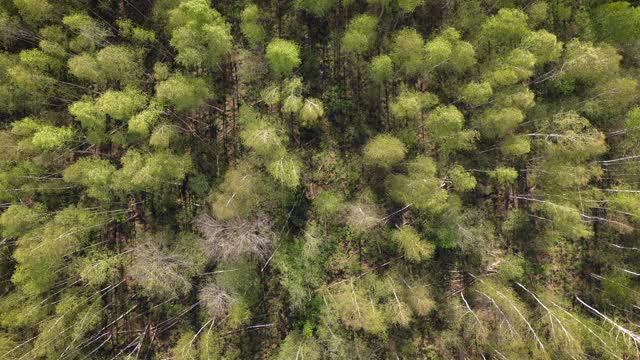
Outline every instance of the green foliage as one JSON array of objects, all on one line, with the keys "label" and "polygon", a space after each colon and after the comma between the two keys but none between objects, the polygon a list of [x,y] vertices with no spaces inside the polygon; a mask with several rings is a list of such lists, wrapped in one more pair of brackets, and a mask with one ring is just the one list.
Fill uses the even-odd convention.
[{"label": "green foliage", "polygon": [[618,1],[603,5],[595,9],[594,14],[594,23],[598,38],[612,45],[616,45],[623,46],[632,44],[640,35],[640,8],[631,6],[629,2]]},{"label": "green foliage", "polygon": [[407,150],[404,144],[396,138],[387,134],[382,134],[375,137],[368,142],[364,148],[363,153],[363,157],[364,163],[370,166],[375,166],[388,169],[403,160],[406,154]]},{"label": "green foliage", "polygon": [[323,16],[337,4],[337,0],[295,0],[294,3],[295,8],[308,12],[318,17]]},{"label": "green foliage", "polygon": [[315,126],[324,115],[324,107],[322,103],[319,99],[311,98],[306,98],[299,112],[299,116],[300,120],[302,126],[307,127],[311,127]]},{"label": "green foliage", "polygon": [[524,269],[523,267],[524,263],[523,259],[513,255],[503,257],[497,267],[498,276],[504,281],[519,281],[524,275]]},{"label": "green foliage", "polygon": [[439,106],[431,113],[426,123],[426,127],[432,139],[440,148],[442,152],[447,153],[459,150],[468,150],[472,148],[477,137],[477,133],[472,130],[463,130],[464,120],[463,114],[454,106],[450,105],[448,106]]},{"label": "green foliage", "polygon": [[104,77],[109,80],[118,81],[123,84],[135,84],[137,80],[141,75],[142,69],[142,63],[140,54],[135,50],[122,46],[108,46],[100,50],[96,55],[96,60]]},{"label": "green foliage", "polygon": [[381,335],[385,333],[387,329],[384,319],[384,315],[379,306],[372,305],[365,288],[353,284],[353,279],[347,282],[337,284],[331,291],[331,301],[330,305],[332,310],[344,325],[349,328],[356,330],[361,330],[367,333],[375,335]]},{"label": "green foliage", "polygon": [[421,6],[425,3],[425,0],[398,0],[398,5],[403,11],[407,13],[411,13],[415,11],[415,9]]},{"label": "green foliage", "polygon": [[45,21],[49,19],[53,16],[55,7],[47,1],[40,2],[31,0],[14,0],[13,3],[17,9],[23,19],[28,23],[39,23]]},{"label": "green foliage", "polygon": [[592,119],[605,119],[607,121],[617,115],[622,114],[632,105],[638,100],[638,84],[636,80],[632,78],[617,78],[601,83],[592,89],[593,95],[592,99],[586,101],[584,105],[584,113]]},{"label": "green foliage", "polygon": [[96,251],[78,260],[77,265],[78,273],[83,282],[95,288],[100,288],[106,284],[110,284],[115,282],[120,274],[119,271],[121,264],[120,258],[110,253]]},{"label": "green foliage", "polygon": [[266,58],[276,78],[281,78],[291,74],[291,72],[301,64],[299,46],[293,42],[282,39],[275,39],[269,43],[266,49]]},{"label": "green foliage", "polygon": [[332,191],[322,191],[313,201],[313,208],[316,213],[322,218],[328,218],[332,216],[341,212],[344,208],[343,200],[340,194],[336,193]]},{"label": "green foliage", "polygon": [[6,238],[13,238],[27,234],[30,231],[46,220],[46,215],[45,210],[42,205],[38,204],[32,208],[22,205],[12,205],[0,215],[0,224],[2,227],[2,236]]},{"label": "green foliage", "polygon": [[82,128],[86,130],[88,139],[91,143],[98,144],[105,142],[106,120],[106,115],[103,111],[99,109],[94,101],[88,98],[77,101],[71,104],[68,109],[70,114],[74,116],[75,119],[81,123]]},{"label": "green foliage", "polygon": [[312,339],[310,340],[304,337],[297,332],[291,332],[284,340],[275,359],[282,360],[290,359],[298,356],[301,358],[312,360],[317,360],[321,359],[321,354],[319,345]]},{"label": "green foliage", "polygon": [[179,4],[179,6],[170,12],[170,19],[169,26],[172,31],[170,43],[178,52],[176,59],[178,63],[188,68],[202,68],[215,69],[230,52],[233,45],[229,26],[219,12],[211,8],[208,0],[189,0]]},{"label": "green foliage", "polygon": [[414,122],[420,119],[425,110],[429,109],[439,102],[438,98],[433,94],[426,92],[423,93],[409,90],[405,88],[403,88],[397,98],[390,104],[390,110],[394,117],[400,120],[408,120]]},{"label": "green foliage", "polygon": [[97,61],[93,55],[86,53],[71,57],[68,62],[69,72],[79,79],[82,80],[86,80],[95,83],[99,83],[104,82],[103,75]]},{"label": "green foliage", "polygon": [[363,14],[355,17],[350,21],[341,42],[342,48],[348,53],[352,53],[356,55],[364,55],[375,44],[377,33],[378,20],[374,17]]},{"label": "green foliage", "polygon": [[448,171],[448,176],[450,179],[454,189],[457,191],[464,192],[473,190],[476,186],[477,182],[475,178],[472,174],[468,172],[460,165],[457,165]]},{"label": "green foliage", "polygon": [[161,124],[155,128],[149,140],[149,144],[157,148],[168,148],[172,140],[176,138],[178,134],[174,126],[167,124]]},{"label": "green foliage", "polygon": [[251,113],[244,116],[257,117],[249,120],[240,134],[244,145],[252,149],[258,154],[262,156],[270,156],[284,149],[284,131],[276,125],[273,124],[273,119],[262,117],[255,113]]},{"label": "green foliage", "polygon": [[241,22],[240,26],[242,33],[252,47],[256,47],[264,43],[267,34],[265,29],[260,23],[261,15],[260,10],[257,5],[252,4],[245,7],[241,14]]},{"label": "green foliage", "polygon": [[142,108],[147,101],[146,95],[139,91],[131,88],[128,88],[122,91],[117,91],[109,90],[102,94],[96,101],[96,109],[101,112],[108,115],[115,120],[123,121],[127,120]]},{"label": "green foliage", "polygon": [[378,55],[373,58],[369,66],[369,75],[371,79],[375,82],[382,83],[391,80],[393,76],[393,63],[391,58],[387,55]]},{"label": "green foliage", "polygon": [[112,175],[116,169],[108,160],[98,160],[85,158],[81,158],[75,163],[65,169],[63,173],[65,182],[79,184],[87,187],[87,196],[103,201],[109,201],[111,197],[109,187]]},{"label": "green foliage", "polygon": [[592,85],[606,79],[612,78],[619,70],[620,62],[622,58],[613,47],[604,44],[595,48],[591,42],[583,42],[575,39],[568,42],[566,46],[564,64],[558,80],[567,83],[565,86],[575,87],[575,82],[580,82],[588,85]]},{"label": "green foliage", "polygon": [[210,194],[209,200],[213,213],[220,220],[238,217],[247,217],[256,211],[263,200],[264,192],[268,192],[270,187],[264,176],[247,164],[242,164],[236,168],[228,170],[225,174],[224,180],[217,189]]},{"label": "green foliage", "polygon": [[393,61],[394,65],[400,73],[408,77],[414,77],[424,70],[423,55],[424,39],[415,29],[407,28],[396,33],[393,38],[393,42],[391,48],[390,56]]},{"label": "green foliage", "polygon": [[527,136],[507,136],[503,142],[500,146],[500,150],[502,154],[508,157],[514,157],[523,155],[529,153],[531,149],[531,145],[530,140]]},{"label": "green foliage", "polygon": [[504,108],[498,109],[492,108],[484,112],[476,121],[476,125],[479,129],[483,137],[490,138],[503,137],[507,135],[515,129],[520,124],[524,121],[524,115],[522,111],[516,108]]},{"label": "green foliage", "polygon": [[569,239],[590,238],[593,234],[593,230],[583,220],[582,213],[574,206],[570,204],[560,204],[549,202],[536,203],[536,208],[544,214],[546,218],[553,220],[549,225],[550,235],[557,234]]},{"label": "green foliage", "polygon": [[175,155],[167,151],[161,151],[145,156],[134,150],[129,150],[121,159],[122,167],[113,173],[111,188],[117,191],[129,192],[136,190],[158,190],[164,187],[180,185],[186,176],[192,169],[192,165],[191,158],[187,155]]},{"label": "green foliage", "polygon": [[489,176],[494,179],[498,184],[502,185],[506,185],[513,184],[516,180],[518,176],[518,172],[516,169],[509,167],[499,167],[489,172]]},{"label": "green foliage", "polygon": [[625,121],[626,136],[632,141],[636,142],[640,140],[640,107],[635,107],[626,114]]},{"label": "green foliage", "polygon": [[434,251],[434,245],[423,240],[420,237],[416,230],[410,226],[406,225],[401,228],[393,232],[391,236],[392,241],[398,245],[402,253],[409,261],[417,263],[431,258]]},{"label": "green foliage", "polygon": [[521,11],[516,9],[508,9],[500,9],[496,15],[489,18],[482,26],[479,36],[484,43],[499,51],[517,47],[530,32],[527,22],[527,15]]},{"label": "green foliage", "polygon": [[152,44],[156,41],[156,36],[154,32],[145,29],[134,25],[132,21],[128,19],[120,19],[116,21],[116,22],[120,31],[121,36],[128,39],[135,44],[143,46],[145,45]]},{"label": "green foliage", "polygon": [[640,56],[640,6],[630,1],[467,0],[463,1],[377,0],[212,1],[208,0],[100,1],[4,0],[0,6],[0,172],[0,358],[43,359],[171,358],[176,359],[629,359],[638,357],[637,262],[640,193],[638,189],[640,126],[638,87]]},{"label": "green foliage", "polygon": [[62,60],[56,57],[50,55],[46,53],[39,49],[22,50],[19,55],[20,62],[30,67],[41,71],[55,74],[59,74],[62,70],[64,68],[64,64]]},{"label": "green foliage", "polygon": [[536,65],[542,65],[559,60],[562,53],[562,43],[557,41],[556,36],[544,30],[540,30],[530,33],[523,41],[523,46],[533,54],[536,58]]},{"label": "green foliage", "polygon": [[267,168],[269,174],[284,185],[290,188],[295,188],[300,184],[301,170],[302,164],[300,160],[293,156],[289,155],[284,155],[283,157],[277,158],[270,163]]},{"label": "green foliage", "polygon": [[77,13],[76,13],[65,16],[62,20],[63,24],[67,26],[70,30],[76,34],[75,38],[71,39],[68,46],[74,51],[78,53],[85,51],[94,51],[99,47],[107,43],[107,39],[111,36],[110,30],[105,26],[96,20],[85,14]]},{"label": "green foliage", "polygon": [[22,236],[18,240],[17,248],[14,254],[17,264],[16,270],[11,279],[14,284],[28,294],[42,294],[52,289],[63,268],[65,256],[81,248],[89,239],[89,235],[97,231],[104,221],[100,216],[87,210],[72,206],[58,212],[50,221],[38,228]]},{"label": "green foliage", "polygon": [[629,276],[630,274],[626,272],[618,270],[611,273],[603,280],[602,284],[603,292],[602,297],[607,301],[611,301],[615,304],[623,306],[626,306],[633,302],[633,298],[632,294],[629,290],[630,286],[632,286]]},{"label": "green foliage", "polygon": [[67,127],[57,127],[46,125],[44,125],[39,127],[37,131],[33,135],[31,142],[37,149],[47,151],[56,150],[60,150],[68,143],[72,140],[74,133],[72,129]]},{"label": "green foliage", "polygon": [[171,358],[178,360],[194,360],[198,359],[197,354],[196,345],[194,339],[198,336],[191,331],[183,332],[175,345],[171,351]]},{"label": "green foliage", "polygon": [[207,99],[212,98],[212,92],[205,79],[179,74],[175,74],[165,81],[159,82],[156,86],[156,97],[160,103],[171,105],[178,111],[186,111],[193,110],[203,105]]},{"label": "green foliage", "polygon": [[446,201],[448,196],[447,191],[443,189],[443,184],[442,180],[436,177],[437,166],[435,162],[429,157],[420,156],[408,163],[408,175],[391,175],[386,181],[389,194],[392,199],[397,202],[404,205],[411,205],[418,209],[433,213],[437,213],[443,210],[446,205]]},{"label": "green foliage", "polygon": [[480,83],[470,83],[465,86],[461,91],[461,95],[464,101],[469,104],[475,106],[479,106],[487,103],[493,95],[493,91],[490,83],[486,82]]},{"label": "green foliage", "polygon": [[158,104],[152,103],[144,110],[132,116],[127,123],[129,132],[134,133],[141,136],[146,136],[150,133],[150,129],[156,124],[160,117],[161,113]]},{"label": "green foliage", "polygon": [[474,48],[470,43],[460,40],[460,35],[454,28],[446,28],[441,34],[425,44],[425,63],[428,71],[433,71],[439,69],[453,69],[456,73],[461,73],[468,69],[476,63],[475,52]]}]

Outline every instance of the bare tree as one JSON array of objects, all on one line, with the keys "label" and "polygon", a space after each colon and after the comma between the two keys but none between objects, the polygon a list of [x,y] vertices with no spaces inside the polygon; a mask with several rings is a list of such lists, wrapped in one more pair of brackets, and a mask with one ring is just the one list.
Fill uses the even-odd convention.
[{"label": "bare tree", "polygon": [[199,298],[205,308],[206,308],[212,319],[217,320],[222,319],[233,305],[234,299],[224,288],[214,283],[210,283],[201,289],[199,294]]},{"label": "bare tree", "polygon": [[208,215],[202,215],[195,220],[196,227],[204,237],[205,252],[208,256],[217,260],[217,261],[235,259],[244,255],[252,255],[264,260],[269,257],[271,250],[271,246],[275,235],[271,228],[271,220],[263,215],[259,215],[252,220],[238,219],[232,219],[221,221],[214,218]]},{"label": "bare tree", "polygon": [[191,288],[191,283],[188,275],[188,269],[193,266],[193,262],[186,256],[182,254],[169,252],[161,248],[153,242],[148,241],[139,245],[133,250],[132,257],[132,262],[127,271],[127,275],[143,288],[148,295],[166,298],[186,294]]}]

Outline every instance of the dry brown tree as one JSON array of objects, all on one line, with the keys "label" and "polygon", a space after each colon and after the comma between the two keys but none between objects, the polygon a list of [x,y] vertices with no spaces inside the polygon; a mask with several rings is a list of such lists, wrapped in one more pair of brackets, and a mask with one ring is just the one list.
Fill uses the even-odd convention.
[{"label": "dry brown tree", "polygon": [[271,228],[272,223],[270,219],[263,215],[259,215],[253,219],[249,220],[236,218],[222,221],[214,218],[208,215],[201,215],[195,221],[195,225],[204,238],[204,244],[206,255],[218,261],[224,260],[226,261],[236,259],[242,256],[251,255],[261,259],[267,259],[271,252],[271,246],[274,239],[275,235]]},{"label": "dry brown tree", "polygon": [[199,299],[208,312],[212,319],[215,321],[219,320],[225,317],[229,310],[233,306],[234,298],[221,286],[214,283],[209,283],[200,290]]}]

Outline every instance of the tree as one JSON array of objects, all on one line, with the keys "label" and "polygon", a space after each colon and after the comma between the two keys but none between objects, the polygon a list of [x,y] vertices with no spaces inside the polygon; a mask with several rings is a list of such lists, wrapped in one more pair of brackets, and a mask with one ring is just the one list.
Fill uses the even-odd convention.
[{"label": "tree", "polygon": [[431,113],[427,121],[426,126],[430,136],[436,144],[440,146],[441,150],[446,153],[458,150],[467,150],[472,148],[474,142],[477,137],[477,133],[472,130],[463,130],[464,120],[463,114],[455,107],[451,106],[439,106]]},{"label": "tree", "polygon": [[64,17],[62,21],[69,29],[78,35],[69,42],[69,47],[76,52],[89,51],[93,51],[107,43],[107,39],[112,35],[108,28],[94,19],[87,15],[79,13],[74,13]]},{"label": "tree", "polygon": [[492,108],[487,110],[475,121],[476,125],[483,137],[490,138],[503,137],[508,134],[524,121],[524,115],[520,109],[508,107],[506,108],[498,109]]},{"label": "tree", "polygon": [[218,12],[210,7],[209,0],[190,0],[180,4],[170,12],[169,28],[171,32],[171,39],[170,44],[179,52],[175,61],[188,68],[198,68],[215,69],[230,52],[232,48],[232,38],[230,32],[230,26]]},{"label": "tree", "polygon": [[594,23],[599,39],[604,41],[612,45],[627,46],[632,44],[640,35],[640,8],[631,6],[629,2],[618,1],[603,5],[595,9],[594,14]]},{"label": "tree", "polygon": [[136,285],[140,287],[145,295],[153,298],[166,299],[187,294],[191,287],[190,276],[196,275],[204,269],[205,259],[202,255],[202,244],[199,239],[191,234],[179,234],[172,247],[168,247],[164,244],[167,234],[145,234],[142,242],[133,250],[131,258],[131,265],[127,267],[127,275],[131,277]]},{"label": "tree", "polygon": [[393,76],[393,63],[391,59],[388,55],[378,55],[372,59],[369,68],[369,75],[372,80],[379,83],[383,83],[391,80]]},{"label": "tree", "polygon": [[420,93],[422,92],[413,91],[403,88],[398,96],[393,101],[390,105],[391,112],[396,119],[407,121],[414,124],[420,120],[425,111],[439,103],[439,100],[436,95],[428,92]]},{"label": "tree", "polygon": [[421,6],[425,3],[425,0],[398,0],[398,5],[404,12],[408,13],[412,13],[416,10],[415,9]]},{"label": "tree", "polygon": [[476,186],[477,182],[474,176],[470,173],[466,171],[461,165],[456,165],[448,171],[448,176],[450,179],[454,189],[457,191],[464,192],[473,190]]},{"label": "tree", "polygon": [[336,0],[320,0],[316,1],[310,0],[294,0],[294,6],[298,9],[306,11],[316,16],[320,17],[325,15],[331,9],[336,6]]},{"label": "tree", "polygon": [[122,167],[113,173],[111,188],[116,191],[123,192],[146,190],[146,191],[159,190],[163,188],[180,185],[187,175],[192,169],[193,165],[191,159],[188,155],[175,155],[168,151],[159,151],[150,155],[144,156],[135,150],[130,150],[121,159]]},{"label": "tree", "polygon": [[302,126],[307,127],[312,127],[318,124],[320,119],[324,116],[324,107],[322,103],[319,99],[312,98],[308,98],[304,99],[304,103],[300,109],[299,114],[300,122]]},{"label": "tree", "polygon": [[56,127],[48,125],[41,125],[33,134],[31,140],[31,144],[37,149],[45,151],[60,150],[68,143],[72,140],[74,134],[72,129],[67,127]]},{"label": "tree", "polygon": [[223,220],[218,220],[206,215],[196,218],[195,225],[204,237],[204,243],[207,255],[219,262],[226,261],[232,261],[243,256],[253,256],[260,259],[266,259],[270,254],[275,235],[271,227],[271,220],[264,216],[260,216],[252,220],[237,219]]},{"label": "tree", "polygon": [[367,143],[363,151],[363,159],[365,164],[372,166],[377,166],[386,169],[388,169],[403,160],[406,154],[407,150],[404,144],[400,140],[390,135],[382,134],[375,137]]},{"label": "tree", "polygon": [[527,22],[527,15],[521,11],[516,9],[508,9],[504,8],[499,10],[497,14],[489,18],[482,25],[479,37],[486,49],[490,47],[498,51],[503,51],[517,47],[530,32]]},{"label": "tree", "polygon": [[85,158],[81,158],[75,163],[64,170],[63,175],[66,182],[79,184],[87,187],[87,195],[101,201],[109,201],[111,197],[109,186],[112,174],[117,169],[107,160],[98,160]]},{"label": "tree", "polygon": [[231,169],[225,173],[224,180],[217,190],[211,192],[208,200],[214,214],[217,219],[224,220],[232,218],[246,218],[255,213],[263,203],[265,196],[271,189],[270,183],[264,177],[261,173],[248,164],[240,164],[237,168]]},{"label": "tree", "polygon": [[132,88],[128,88],[122,91],[117,91],[109,90],[102,94],[96,101],[96,109],[116,120],[122,121],[126,121],[141,109],[147,101],[147,96],[138,90]]},{"label": "tree", "polygon": [[292,71],[299,66],[301,62],[300,57],[300,51],[298,45],[290,41],[282,39],[275,39],[269,43],[266,49],[266,58],[270,66],[272,71],[277,78],[281,78],[291,74]]},{"label": "tree", "polygon": [[424,69],[423,58],[424,39],[415,29],[409,28],[401,30],[394,35],[390,54],[389,54],[399,72],[409,78],[417,76]]},{"label": "tree", "polygon": [[568,42],[565,49],[565,59],[563,63],[562,71],[558,77],[558,81],[562,82],[566,82],[569,89],[575,88],[577,81],[588,85],[592,85],[606,79],[610,79],[619,72],[620,61],[622,57],[618,54],[614,48],[605,44],[596,48],[591,42],[585,42],[575,39]]},{"label": "tree", "polygon": [[88,210],[78,208],[71,206],[59,212],[49,221],[35,230],[20,237],[16,251],[14,255],[17,262],[16,270],[11,279],[12,282],[26,293],[35,295],[48,292],[54,287],[64,264],[65,256],[78,250],[89,240],[89,235],[99,230],[104,221],[103,217]]},{"label": "tree", "polygon": [[442,211],[446,206],[446,202],[448,195],[442,180],[436,177],[436,164],[430,157],[420,156],[409,162],[407,166],[407,175],[394,174],[390,176],[385,180],[389,195],[396,202],[405,206],[410,205],[420,210],[435,213]]},{"label": "tree", "polygon": [[368,51],[376,43],[376,30],[378,23],[377,18],[364,14],[352,18],[348,25],[341,42],[342,47],[346,52],[355,54],[356,55],[362,55]]},{"label": "tree", "polygon": [[294,156],[283,154],[282,156],[273,160],[267,167],[269,174],[284,185],[290,188],[296,188],[300,183],[302,162]]},{"label": "tree", "polygon": [[265,29],[260,23],[261,15],[260,10],[256,4],[252,4],[245,7],[241,15],[241,22],[240,26],[242,33],[252,47],[254,48],[264,43],[267,34]]},{"label": "tree", "polygon": [[433,244],[426,242],[420,238],[420,236],[413,227],[406,225],[401,228],[393,232],[391,236],[392,240],[398,245],[403,254],[409,261],[418,263],[433,256],[434,248]]},{"label": "tree", "polygon": [[54,8],[52,4],[47,1],[41,2],[30,0],[15,0],[13,3],[17,9],[24,21],[28,23],[35,24],[40,23],[49,19],[55,14]]},{"label": "tree", "polygon": [[127,47],[110,45],[100,50],[96,55],[96,61],[100,69],[101,75],[109,81],[117,81],[125,85],[136,85],[143,71],[141,54],[137,51]]},{"label": "tree", "polygon": [[430,72],[441,69],[452,69],[458,73],[464,72],[476,63],[475,52],[473,46],[469,43],[461,40],[459,32],[452,28],[446,28],[441,34],[425,44],[425,60],[427,71]]},{"label": "tree", "polygon": [[156,97],[161,104],[167,104],[173,106],[178,111],[187,111],[194,110],[203,105],[208,98],[212,97],[212,92],[204,79],[181,74],[177,73],[165,81],[159,82],[156,86]]}]

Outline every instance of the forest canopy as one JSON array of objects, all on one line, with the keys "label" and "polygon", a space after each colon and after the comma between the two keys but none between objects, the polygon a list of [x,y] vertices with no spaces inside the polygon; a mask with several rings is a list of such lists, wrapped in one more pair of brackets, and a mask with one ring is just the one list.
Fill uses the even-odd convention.
[{"label": "forest canopy", "polygon": [[0,0],[0,359],[635,359],[640,358],[640,184],[640,5],[636,2],[597,0],[240,0]]}]

